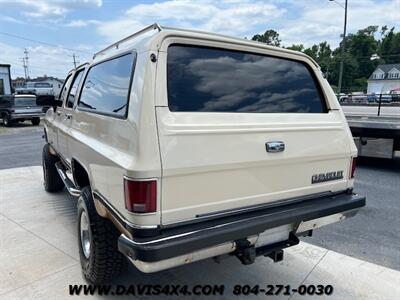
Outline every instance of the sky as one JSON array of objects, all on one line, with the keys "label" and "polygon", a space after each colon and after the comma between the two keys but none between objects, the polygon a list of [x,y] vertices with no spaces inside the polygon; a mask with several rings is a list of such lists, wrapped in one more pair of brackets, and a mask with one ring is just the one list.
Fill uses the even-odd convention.
[{"label": "sky", "polygon": [[[24,74],[22,59],[25,47],[29,54],[29,76],[33,77],[45,75],[63,78],[73,66],[73,53],[78,63],[82,63],[89,60],[94,52],[121,38],[155,22],[168,26],[196,29],[225,34],[237,37],[251,37],[268,29],[273,29],[279,32],[283,45],[300,44],[307,46],[327,40],[333,48],[338,45],[343,28],[344,8],[344,0],[331,1],[327,0],[272,0],[268,1],[248,0],[178,0],[156,1],[120,0],[0,0],[0,63],[11,64],[11,77],[15,78]],[[348,0],[348,32],[353,33],[370,25],[395,27],[400,30],[400,0]]]}]

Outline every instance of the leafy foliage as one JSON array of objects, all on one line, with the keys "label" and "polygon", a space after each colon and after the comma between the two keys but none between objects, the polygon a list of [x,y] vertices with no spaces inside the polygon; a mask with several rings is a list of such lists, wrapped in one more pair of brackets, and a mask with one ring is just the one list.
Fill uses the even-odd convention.
[{"label": "leafy foliage", "polygon": [[[372,73],[379,64],[385,64],[400,63],[400,32],[396,32],[394,27],[389,29],[387,26],[377,27],[379,26],[369,26],[354,33],[346,36],[346,45],[344,59],[344,67],[342,83],[342,91],[346,93],[354,91],[365,91],[367,86],[367,80]],[[340,46],[332,50],[328,43],[325,41],[307,48],[300,44],[295,44],[286,48],[293,50],[303,52],[317,61],[332,87],[335,89],[338,82],[341,57]],[[253,36],[252,40],[263,42],[275,46],[281,46],[281,41],[279,38],[279,33],[274,30],[268,30],[263,34]],[[379,59],[371,60],[372,55],[379,57]]]},{"label": "leafy foliage", "polygon": [[268,30],[264,32],[266,33],[259,35],[261,34],[254,35],[252,38],[252,40],[261,42],[265,43],[269,45],[276,46],[280,46],[281,39],[280,41],[279,37],[279,34],[274,30]]}]

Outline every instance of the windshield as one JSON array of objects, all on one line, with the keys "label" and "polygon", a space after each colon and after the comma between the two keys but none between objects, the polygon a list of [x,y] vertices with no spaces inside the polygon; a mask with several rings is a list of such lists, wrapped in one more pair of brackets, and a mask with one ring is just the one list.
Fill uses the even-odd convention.
[{"label": "windshield", "polygon": [[36,98],[30,97],[31,98],[25,97],[27,98],[15,98],[15,106],[36,106]]}]

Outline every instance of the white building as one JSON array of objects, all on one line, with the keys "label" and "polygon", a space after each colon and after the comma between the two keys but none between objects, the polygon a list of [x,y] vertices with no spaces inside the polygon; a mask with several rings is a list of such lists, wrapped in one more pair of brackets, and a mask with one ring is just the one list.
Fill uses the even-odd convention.
[{"label": "white building", "polygon": [[367,81],[368,85],[367,89],[367,93],[373,93],[377,94],[384,93],[389,93],[390,91],[400,87],[400,63],[398,64],[391,64],[379,65],[371,75]]},{"label": "white building", "polygon": [[11,94],[11,82],[10,69],[10,65],[6,64],[0,64],[0,95]]}]

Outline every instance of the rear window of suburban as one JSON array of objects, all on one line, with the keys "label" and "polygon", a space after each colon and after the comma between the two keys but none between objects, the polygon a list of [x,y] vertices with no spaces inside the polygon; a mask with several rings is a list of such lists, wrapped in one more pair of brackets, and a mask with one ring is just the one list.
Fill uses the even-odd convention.
[{"label": "rear window of suburban", "polygon": [[119,117],[125,117],[126,115],[128,103],[128,97],[134,62],[134,55],[130,53],[94,65],[89,69],[83,85],[78,105],[79,108],[88,111],[109,115],[113,115]]},{"label": "rear window of suburban", "polygon": [[169,109],[173,111],[194,112],[233,112],[256,113],[323,113],[327,111],[320,88],[313,74],[307,65],[297,61],[264,55],[216,48],[173,44],[168,49],[167,69],[168,83],[168,95]]}]

